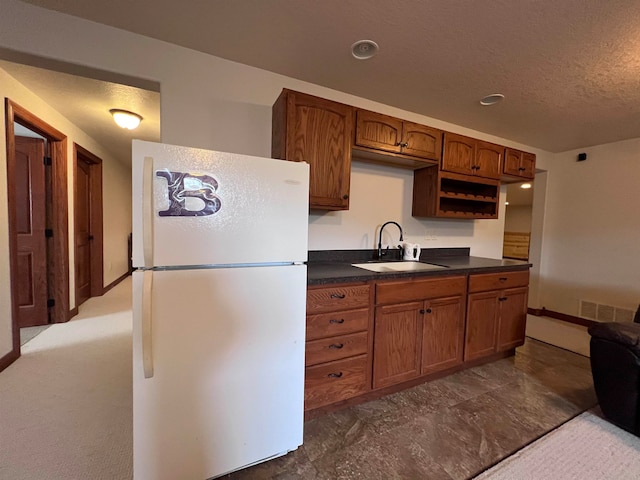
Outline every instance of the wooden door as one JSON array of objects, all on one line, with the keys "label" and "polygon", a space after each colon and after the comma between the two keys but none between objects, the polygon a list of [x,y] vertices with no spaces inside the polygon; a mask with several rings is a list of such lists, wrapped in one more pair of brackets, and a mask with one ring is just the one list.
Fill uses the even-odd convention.
[{"label": "wooden door", "polygon": [[426,374],[452,367],[461,364],[463,360],[464,332],[464,305],[462,296],[438,299],[425,302],[423,320],[421,373]]},{"label": "wooden door", "polygon": [[353,107],[297,92],[289,92],[287,102],[287,149],[286,160],[303,161],[310,164],[310,208],[318,208],[330,210],[348,210],[351,166],[351,148],[353,129]]},{"label": "wooden door", "polygon": [[520,175],[525,178],[529,179],[533,179],[535,176],[535,169],[536,155],[531,153],[523,152],[521,166],[519,167]]},{"label": "wooden door", "polygon": [[475,174],[486,178],[499,179],[501,174],[502,159],[504,152],[504,147],[491,143],[477,140],[477,145],[475,167]]},{"label": "wooden door", "polygon": [[93,238],[91,234],[91,166],[83,157],[77,155],[76,181],[75,185],[76,189],[75,202],[75,255],[76,277],[76,305],[78,306],[91,297],[91,244]]},{"label": "wooden door", "polygon": [[442,144],[443,132],[437,129],[423,125],[410,122],[403,122],[403,133],[402,140],[403,144],[402,153],[405,154],[427,159],[440,161],[442,154]]},{"label": "wooden door", "polygon": [[356,117],[355,144],[359,146],[367,147],[394,153],[401,153],[402,131],[403,122],[399,119],[365,110],[357,110]]},{"label": "wooden door", "polygon": [[498,299],[500,311],[499,315],[497,347],[498,351],[508,350],[524,344],[525,335],[527,308],[528,287],[521,287],[503,291]]},{"label": "wooden door", "polygon": [[521,151],[507,148],[505,150],[503,173],[509,175],[516,176],[520,176],[521,173],[519,169],[521,165],[522,153]]},{"label": "wooden door", "polygon": [[17,297],[18,313],[18,327],[24,327],[48,324],[47,291],[47,262],[45,230],[46,226],[46,203],[44,149],[44,139],[15,136],[15,178],[8,180],[14,182],[15,196],[15,229],[17,249],[17,285],[14,285],[14,293]]},{"label": "wooden door", "polygon": [[422,334],[422,316],[421,311],[423,304],[419,302],[412,302],[403,304],[377,307],[375,313],[374,338],[373,389],[400,383],[420,375],[420,345]]},{"label": "wooden door", "polygon": [[464,360],[466,361],[492,354],[496,351],[496,332],[498,313],[499,313],[498,300],[499,292],[489,291],[490,292],[474,293],[468,295],[467,318],[465,337],[465,343]]},{"label": "wooden door", "polygon": [[475,149],[476,141],[471,138],[446,132],[444,133],[444,144],[442,158],[442,170],[469,175],[474,173],[475,159]]}]

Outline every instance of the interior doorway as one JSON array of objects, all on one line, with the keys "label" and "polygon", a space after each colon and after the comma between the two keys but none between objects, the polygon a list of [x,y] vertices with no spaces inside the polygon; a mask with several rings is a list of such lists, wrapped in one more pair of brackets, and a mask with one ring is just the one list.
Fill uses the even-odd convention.
[{"label": "interior doorway", "polygon": [[99,296],[104,293],[103,284],[103,249],[102,220],[103,216],[102,205],[102,160],[98,157],[74,142],[75,169],[74,174],[75,206],[74,210],[75,234],[75,270],[76,306],[80,305],[90,297]]},{"label": "interior doorway", "polygon": [[[8,227],[9,237],[12,327],[13,335],[12,352],[2,360],[9,363],[20,356],[20,327],[65,322],[72,314],[69,309],[68,221],[66,136],[25,109],[10,100],[5,99],[7,151],[7,187],[9,222]],[[20,132],[34,132],[33,138],[28,138]]]},{"label": "interior doorway", "polygon": [[528,261],[530,256],[530,251],[532,223],[534,181],[528,181],[526,182],[512,183],[507,185],[506,209],[503,246],[503,258],[514,259]]}]

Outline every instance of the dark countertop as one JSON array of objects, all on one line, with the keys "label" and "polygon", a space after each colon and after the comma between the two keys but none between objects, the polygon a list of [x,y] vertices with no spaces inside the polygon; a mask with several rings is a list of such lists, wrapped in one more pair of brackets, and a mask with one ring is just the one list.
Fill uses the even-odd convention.
[{"label": "dark countertop", "polygon": [[[421,262],[430,263],[447,267],[446,269],[418,272],[405,272],[379,273],[352,266],[353,263],[364,263],[373,259],[377,253],[373,250],[310,251],[308,264],[308,285],[317,285],[375,280],[432,276],[431,277],[457,274],[480,273],[489,273],[493,271],[509,271],[526,270],[532,265],[525,261],[502,259],[494,259],[469,256],[469,248],[453,248],[451,249],[433,249],[423,250],[420,257]],[[391,251],[389,255],[391,262],[398,251]]]}]

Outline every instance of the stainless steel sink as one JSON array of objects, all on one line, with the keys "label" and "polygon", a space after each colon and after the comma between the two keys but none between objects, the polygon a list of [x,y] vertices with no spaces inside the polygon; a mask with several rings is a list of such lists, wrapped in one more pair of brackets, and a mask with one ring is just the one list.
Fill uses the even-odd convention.
[{"label": "stainless steel sink", "polygon": [[426,263],[408,261],[406,262],[386,262],[366,263],[352,264],[352,266],[371,271],[383,273],[401,272],[422,271],[444,269],[449,268],[444,266]]}]

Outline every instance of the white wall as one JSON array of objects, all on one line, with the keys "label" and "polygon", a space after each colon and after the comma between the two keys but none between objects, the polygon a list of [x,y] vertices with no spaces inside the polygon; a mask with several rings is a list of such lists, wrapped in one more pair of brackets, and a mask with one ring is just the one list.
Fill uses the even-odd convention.
[{"label": "white wall", "polygon": [[[0,98],[8,98],[35,115],[67,136],[67,156],[69,177],[68,184],[69,208],[69,241],[70,265],[74,265],[73,184],[73,142],[77,143],[102,159],[103,177],[103,212],[105,224],[104,233],[104,285],[107,285],[127,271],[127,236],[131,229],[131,182],[129,169],[115,159],[90,137],[0,68]],[[7,260],[0,263],[0,357],[11,351],[11,309],[9,267]],[[8,234],[8,218],[6,192],[7,179],[6,174],[6,139],[3,133],[0,138],[0,256],[5,259],[9,259]],[[70,267],[70,308],[75,307],[75,286],[74,269]],[[0,131],[4,132],[6,118],[3,113],[0,123]]]},{"label": "white wall", "polygon": [[[586,299],[635,310],[640,302],[640,138],[557,154],[548,166],[547,199],[544,221],[543,252],[541,271],[542,284],[538,306],[572,315],[577,315],[579,299]],[[587,161],[576,162],[578,152],[587,152]],[[536,190],[540,184],[536,177]]]},{"label": "white wall", "polygon": [[532,206],[514,206],[510,205],[506,207],[505,224],[505,231],[511,232],[528,233],[531,231],[532,212]]}]

